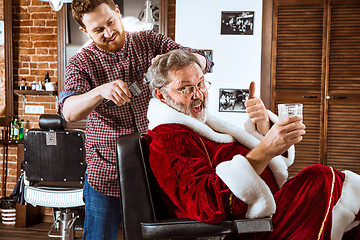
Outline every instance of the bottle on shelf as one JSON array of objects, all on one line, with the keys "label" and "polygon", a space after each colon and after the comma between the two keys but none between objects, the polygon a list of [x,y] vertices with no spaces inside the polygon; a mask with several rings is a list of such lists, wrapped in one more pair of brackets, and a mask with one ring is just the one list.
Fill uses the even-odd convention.
[{"label": "bottle on shelf", "polygon": [[49,74],[50,73],[46,72],[44,82],[46,83],[50,82],[50,79]]},{"label": "bottle on shelf", "polygon": [[36,90],[39,91],[43,91],[43,88],[42,83],[40,80],[36,86]]},{"label": "bottle on shelf", "polygon": [[31,90],[32,86],[31,88],[31,83],[30,82],[26,84],[25,85],[25,90]]},{"label": "bottle on shelf", "polygon": [[8,138],[9,140],[13,140],[13,133],[14,117],[12,116],[10,116],[10,120],[8,130],[8,134],[9,134]]},{"label": "bottle on shelf", "polygon": [[36,90],[36,82],[34,80],[32,83],[31,90]]},{"label": "bottle on shelf", "polygon": [[16,117],[13,124],[13,139],[11,140],[19,140],[20,128],[18,124]]},{"label": "bottle on shelf", "polygon": [[50,82],[50,79],[49,74],[50,73],[46,72],[44,81],[45,83],[45,90],[48,91],[57,91],[57,87],[56,82]]},{"label": "bottle on shelf", "polygon": [[27,90],[25,89],[26,83],[26,82],[25,78],[22,78],[19,88],[19,90]]},{"label": "bottle on shelf", "polygon": [[25,131],[23,123],[24,121],[22,118],[19,122],[19,128],[20,126],[19,131],[19,140],[22,140],[24,137]]}]

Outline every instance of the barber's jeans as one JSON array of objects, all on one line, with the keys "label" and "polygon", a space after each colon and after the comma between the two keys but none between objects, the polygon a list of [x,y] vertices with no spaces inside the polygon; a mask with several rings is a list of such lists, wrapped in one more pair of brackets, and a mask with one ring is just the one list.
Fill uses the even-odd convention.
[{"label": "barber's jeans", "polygon": [[83,198],[84,196],[85,208],[85,216],[84,225],[83,240],[116,240],[117,238],[121,222],[121,217],[120,198],[108,196],[100,193],[95,190],[88,184],[87,180],[85,180]]}]

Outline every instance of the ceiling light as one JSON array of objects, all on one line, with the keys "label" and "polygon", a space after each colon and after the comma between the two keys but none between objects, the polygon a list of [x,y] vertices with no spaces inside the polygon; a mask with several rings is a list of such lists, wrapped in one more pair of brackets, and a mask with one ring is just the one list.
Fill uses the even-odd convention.
[{"label": "ceiling light", "polygon": [[64,2],[65,3],[70,3],[73,1],[71,0],[40,0],[42,1],[49,2],[49,4],[52,10],[57,11],[59,11],[62,7]]}]

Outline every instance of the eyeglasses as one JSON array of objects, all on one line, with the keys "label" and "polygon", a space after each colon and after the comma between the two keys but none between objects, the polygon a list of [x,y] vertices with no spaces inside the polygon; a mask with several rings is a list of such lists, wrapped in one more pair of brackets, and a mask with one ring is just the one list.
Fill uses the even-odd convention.
[{"label": "eyeglasses", "polygon": [[192,85],[190,86],[186,86],[180,89],[180,90],[168,88],[167,87],[163,87],[171,90],[181,92],[179,93],[183,94],[188,97],[192,97],[196,92],[198,90],[200,90],[202,92],[207,91],[211,86],[211,82],[210,82],[206,80],[202,80],[204,81],[200,81],[196,86]]}]

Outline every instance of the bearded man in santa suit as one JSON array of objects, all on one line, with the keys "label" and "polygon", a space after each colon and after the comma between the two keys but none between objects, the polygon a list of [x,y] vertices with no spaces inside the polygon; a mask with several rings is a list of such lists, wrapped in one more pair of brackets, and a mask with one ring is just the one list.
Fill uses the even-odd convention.
[{"label": "bearded man in santa suit", "polygon": [[249,101],[245,102],[249,119],[243,128],[228,123],[213,116],[207,112],[208,85],[199,62],[192,53],[179,50],[175,50],[156,58],[146,75],[153,96],[148,109],[150,148],[149,162],[162,191],[164,203],[172,217],[189,218],[199,221],[213,223],[219,222],[229,217],[244,218],[260,218],[272,215],[273,232],[238,235],[231,238],[279,240],[320,239],[359,239],[360,176],[350,171],[341,172],[328,166],[317,165],[309,166],[288,180],[287,168],[293,163],[295,154],[294,145],[302,140],[306,128],[300,117],[292,116],[279,121],[276,115],[266,110],[261,100],[253,96],[254,84],[250,85]]}]

